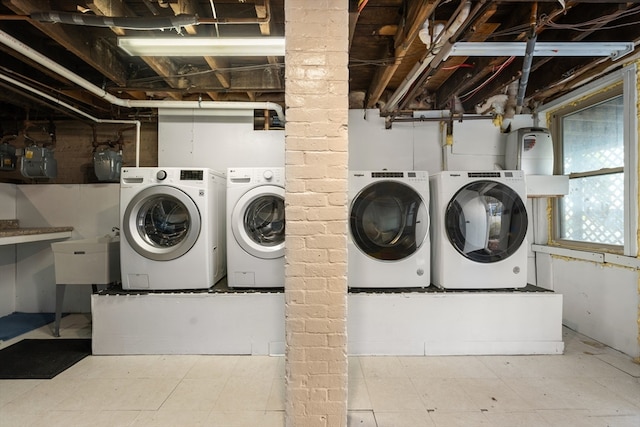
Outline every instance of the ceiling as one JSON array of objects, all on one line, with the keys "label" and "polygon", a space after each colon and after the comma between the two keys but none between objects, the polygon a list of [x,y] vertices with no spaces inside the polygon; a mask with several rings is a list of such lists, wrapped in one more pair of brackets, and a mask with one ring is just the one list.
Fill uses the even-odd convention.
[{"label": "ceiling", "polygon": [[[389,123],[409,117],[416,110],[446,110],[459,115],[509,114],[529,111],[595,77],[619,67],[636,56],[640,33],[640,6],[639,2],[547,0],[539,1],[381,0],[347,0],[350,8],[350,108],[379,108]],[[155,108],[131,107],[110,103],[56,71],[58,64],[111,95],[124,100],[250,101],[278,103],[284,107],[284,57],[133,57],[118,49],[118,36],[197,37],[251,36],[256,37],[284,36],[284,0],[103,0],[83,1],[1,0],[0,13],[0,123],[24,120],[82,118],[78,111],[103,119],[155,117]],[[608,56],[586,57],[565,56],[560,50],[552,56],[531,56],[496,53],[492,56],[448,56],[454,43],[528,42],[531,48],[549,42],[633,42],[635,51],[616,61]],[[51,59],[53,66],[25,57],[22,53],[33,50]],[[192,16],[198,25],[174,26],[178,15]],[[109,27],[102,17],[136,18],[118,21],[120,27]],[[140,29],[157,23],[160,18],[170,23],[168,29]],[[50,11],[67,12],[58,22],[51,22]],[[426,44],[418,37],[426,20],[428,25]]]}]

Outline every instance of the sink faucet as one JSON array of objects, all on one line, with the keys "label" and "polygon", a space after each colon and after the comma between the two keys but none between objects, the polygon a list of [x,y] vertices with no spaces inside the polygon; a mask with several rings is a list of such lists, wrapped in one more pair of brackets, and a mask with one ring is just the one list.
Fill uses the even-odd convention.
[{"label": "sink faucet", "polygon": [[120,231],[119,227],[115,226],[113,227],[112,228],[112,232],[115,233],[115,236],[119,236],[120,235]]}]

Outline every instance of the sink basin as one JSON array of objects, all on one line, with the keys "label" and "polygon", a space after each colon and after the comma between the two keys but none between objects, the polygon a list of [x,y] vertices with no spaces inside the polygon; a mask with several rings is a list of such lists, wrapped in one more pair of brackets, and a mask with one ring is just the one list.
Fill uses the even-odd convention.
[{"label": "sink basin", "polygon": [[51,243],[54,256],[56,284],[108,284],[120,280],[120,240],[118,236],[107,235],[92,238]]}]

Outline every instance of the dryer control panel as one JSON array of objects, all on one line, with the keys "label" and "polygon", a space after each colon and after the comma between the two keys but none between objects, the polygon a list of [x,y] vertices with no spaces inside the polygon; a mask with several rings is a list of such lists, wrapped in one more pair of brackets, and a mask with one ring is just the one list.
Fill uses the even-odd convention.
[{"label": "dryer control panel", "polygon": [[272,168],[229,168],[227,173],[229,185],[242,185],[251,184],[255,185],[264,184],[273,184],[284,185],[284,168],[278,167],[274,167]]}]

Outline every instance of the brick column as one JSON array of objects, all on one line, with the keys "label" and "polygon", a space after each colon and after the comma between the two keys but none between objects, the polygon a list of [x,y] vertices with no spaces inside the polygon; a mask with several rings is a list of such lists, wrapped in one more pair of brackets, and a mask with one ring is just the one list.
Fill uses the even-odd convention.
[{"label": "brick column", "polygon": [[347,278],[347,218],[348,138],[347,133],[348,111],[348,0],[286,0],[285,7],[286,61],[285,74],[286,125],[285,130],[286,165],[285,201],[286,205],[285,295],[286,335],[286,427],[345,427],[347,422]]}]

